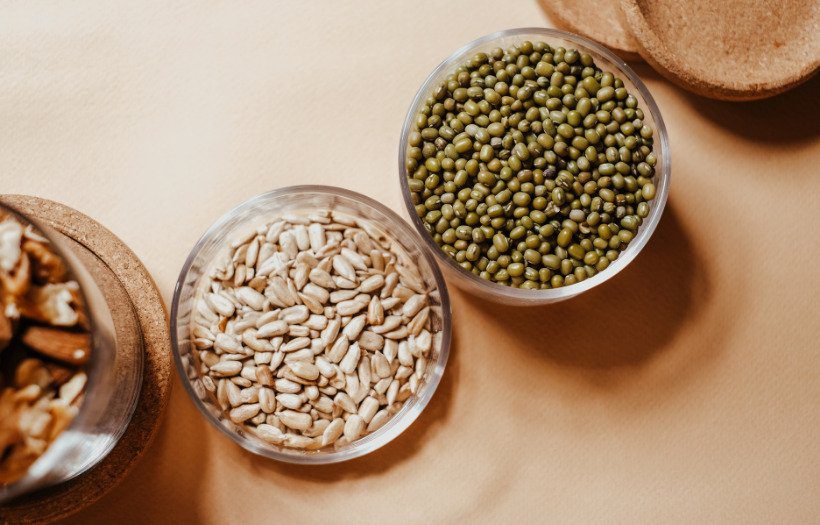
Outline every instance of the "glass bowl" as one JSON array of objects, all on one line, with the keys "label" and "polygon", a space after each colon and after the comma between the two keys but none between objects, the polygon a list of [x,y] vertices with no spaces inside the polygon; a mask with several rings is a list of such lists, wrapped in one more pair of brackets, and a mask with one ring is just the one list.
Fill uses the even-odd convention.
[{"label": "glass bowl", "polygon": [[[115,327],[111,312],[112,302],[128,296],[114,275],[103,263],[91,264],[95,257],[88,252],[88,257],[79,258],[73,250],[84,250],[60,233],[9,207],[0,204],[0,210],[14,217],[23,225],[31,225],[39,235],[48,240],[50,247],[66,264],[69,279],[77,282],[91,334],[91,355],[83,369],[87,375],[84,398],[77,414],[67,428],[61,432],[40,457],[33,462],[22,477],[11,483],[0,485],[0,504],[22,495],[67,481],[89,470],[109,454],[127,428],[136,406],[142,381],[143,357],[142,352],[126,353],[117,351],[118,336],[134,341],[142,341],[136,322],[129,327]],[[114,285],[120,286],[120,290],[111,290]]]},{"label": "glass bowl", "polygon": [[[326,186],[292,186],[278,189],[247,200],[227,213],[211,226],[193,248],[180,274],[174,293],[171,314],[171,334],[176,365],[184,386],[194,403],[207,420],[236,443],[253,453],[284,462],[306,464],[323,464],[340,462],[367,454],[387,444],[407,428],[421,413],[432,397],[441,379],[449,354],[451,335],[451,317],[450,304],[445,282],[427,247],[405,221],[385,206],[363,195],[339,188]],[[262,440],[227,417],[201,379],[190,336],[192,312],[197,298],[202,292],[202,278],[207,276],[225,252],[229,241],[286,214],[308,214],[319,210],[332,210],[360,219],[397,242],[417,262],[420,274],[430,292],[431,314],[434,328],[440,331],[440,337],[434,337],[425,379],[417,394],[408,398],[401,410],[379,429],[337,449],[332,447],[308,451],[271,444]]]},{"label": "glass bowl", "polygon": [[[437,66],[421,86],[413,100],[404,122],[399,145],[399,176],[404,200],[413,225],[448,276],[455,285],[470,293],[494,302],[522,306],[552,303],[568,299],[596,287],[621,271],[634,259],[646,244],[660,221],[668,196],[670,180],[670,156],[667,131],[657,105],[645,85],[625,62],[603,46],[589,39],[560,30],[541,28],[518,28],[492,33],[466,44]],[[649,214],[644,220],[635,237],[617,259],[604,270],[578,283],[563,287],[544,290],[519,289],[482,279],[461,267],[434,242],[416,213],[407,181],[408,175],[405,162],[409,135],[414,126],[414,119],[426,99],[432,95],[434,88],[456,68],[477,52],[487,52],[496,47],[505,48],[525,40],[542,40],[554,47],[561,46],[589,53],[599,68],[611,72],[622,79],[626,87],[637,99],[645,114],[644,121],[654,127],[656,135],[653,149],[658,159],[654,179],[657,190]]]}]

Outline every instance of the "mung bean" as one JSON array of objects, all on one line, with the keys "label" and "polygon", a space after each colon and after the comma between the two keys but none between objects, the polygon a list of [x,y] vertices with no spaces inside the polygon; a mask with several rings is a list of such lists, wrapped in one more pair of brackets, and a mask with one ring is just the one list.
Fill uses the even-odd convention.
[{"label": "mung bean", "polygon": [[417,214],[437,244],[466,270],[479,277],[514,287],[545,289],[570,285],[588,278],[605,269],[638,233],[658,192],[654,180],[657,164],[652,126],[644,121],[644,112],[621,78],[596,66],[591,56],[581,51],[525,41],[506,49],[476,54],[452,72],[421,107],[408,136],[407,154],[408,185]]}]

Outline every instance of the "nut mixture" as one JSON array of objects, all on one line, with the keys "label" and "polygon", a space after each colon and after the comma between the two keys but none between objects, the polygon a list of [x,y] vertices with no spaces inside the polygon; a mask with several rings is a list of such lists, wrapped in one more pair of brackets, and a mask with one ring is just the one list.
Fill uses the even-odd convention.
[{"label": "nut mixture", "polygon": [[401,247],[365,223],[335,212],[289,216],[262,226],[230,246],[229,261],[213,271],[195,307],[193,337],[203,387],[214,395],[229,418],[266,442],[299,449],[313,450],[332,445],[341,447],[384,425],[419,388],[425,379],[432,349],[440,344],[437,316],[429,297],[438,291],[427,289],[412,260]]},{"label": "nut mixture", "polygon": [[63,260],[51,250],[48,240],[37,233],[31,225],[23,225],[14,217],[0,210],[0,484],[10,483],[22,477],[29,467],[70,423],[77,414],[86,383],[86,375],[82,369],[90,354],[90,337],[85,313],[80,300],[78,283],[70,279]]}]

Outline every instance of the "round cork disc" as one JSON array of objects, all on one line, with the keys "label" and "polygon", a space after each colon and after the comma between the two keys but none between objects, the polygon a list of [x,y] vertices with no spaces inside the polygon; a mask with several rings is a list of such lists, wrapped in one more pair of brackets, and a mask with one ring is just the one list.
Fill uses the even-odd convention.
[{"label": "round cork disc", "polygon": [[30,196],[0,195],[0,201],[53,228],[69,240],[67,244],[86,266],[101,288],[114,320],[118,352],[143,352],[144,366],[140,396],[132,419],[126,431],[110,454],[89,471],[70,481],[18,499],[0,508],[0,521],[12,523],[40,523],[63,518],[93,503],[119,482],[136,462],[153,438],[168,398],[171,381],[170,337],[164,304],[149,273],[133,252],[115,235],[92,219],[62,204]]},{"label": "round cork disc", "polygon": [[579,34],[598,41],[626,60],[633,61],[640,61],[641,57],[638,52],[638,46],[629,30],[624,25],[620,10],[619,0],[540,0],[540,4],[552,20],[562,29]]},{"label": "round cork disc", "polygon": [[626,23],[633,35],[643,58],[662,74],[674,82],[691,91],[710,98],[741,101],[770,97],[804,82],[814,74],[820,64],[820,3],[805,0],[703,0],[696,2],[682,2],[678,0],[621,0],[621,6]]}]

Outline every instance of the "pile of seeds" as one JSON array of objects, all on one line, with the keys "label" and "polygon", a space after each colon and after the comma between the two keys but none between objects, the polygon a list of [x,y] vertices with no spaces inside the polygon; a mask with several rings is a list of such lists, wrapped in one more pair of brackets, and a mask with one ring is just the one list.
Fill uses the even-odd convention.
[{"label": "pile of seeds", "polygon": [[230,245],[229,260],[210,275],[196,303],[192,333],[202,383],[234,423],[241,424],[268,443],[309,450],[345,445],[384,425],[423,384],[432,355],[440,344],[440,317],[430,300],[438,291],[428,290],[415,265],[400,245],[358,220],[335,212],[288,216],[259,228]]},{"label": "pile of seeds", "polygon": [[484,279],[515,287],[543,290],[577,283],[605,269],[624,250],[648,215],[656,190],[652,181],[657,160],[653,152],[653,129],[644,122],[644,113],[621,79],[597,67],[590,55],[538,42],[525,41],[506,50],[498,48],[488,53],[478,53],[447,77],[420,109],[409,137],[406,162],[409,187],[417,213],[437,244],[463,268]]},{"label": "pile of seeds", "polygon": [[13,217],[0,211],[0,484],[10,483],[20,478],[76,416],[86,383],[86,375],[82,369],[90,354],[90,339],[85,312],[80,301],[78,283],[69,279],[63,260],[51,250],[49,242],[30,226],[24,226]]}]

